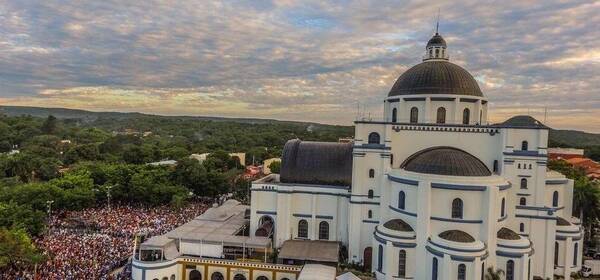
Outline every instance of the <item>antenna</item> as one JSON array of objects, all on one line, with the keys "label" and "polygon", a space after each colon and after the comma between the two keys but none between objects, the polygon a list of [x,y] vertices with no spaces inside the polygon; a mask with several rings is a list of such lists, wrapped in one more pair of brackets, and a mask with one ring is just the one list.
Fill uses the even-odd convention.
[{"label": "antenna", "polygon": [[439,26],[440,9],[438,6],[438,11],[436,23],[436,34],[438,34]]},{"label": "antenna", "polygon": [[547,121],[547,107],[544,107],[544,123],[548,122]]}]

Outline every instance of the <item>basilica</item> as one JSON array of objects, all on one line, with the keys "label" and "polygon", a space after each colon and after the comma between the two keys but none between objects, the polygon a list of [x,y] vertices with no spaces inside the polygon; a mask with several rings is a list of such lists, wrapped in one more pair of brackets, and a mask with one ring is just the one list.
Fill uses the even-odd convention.
[{"label": "basilica", "polygon": [[273,247],[278,248],[294,241],[337,241],[347,253],[347,261],[374,273],[377,279],[395,279],[468,280],[483,279],[489,268],[504,270],[503,280],[550,279],[557,275],[567,278],[582,267],[582,230],[581,222],[572,216],[573,181],[547,168],[548,127],[530,116],[515,116],[501,123],[493,124],[488,123],[488,101],[473,76],[459,65],[452,63],[447,43],[438,32],[427,43],[423,61],[401,74],[383,101],[384,113],[382,120],[363,119],[355,121],[355,137],[352,143],[332,143],[289,140],[284,147],[281,172],[253,182],[251,190],[250,235],[263,236],[265,228],[272,229]]},{"label": "basilica", "polygon": [[384,114],[381,120],[360,119],[355,122],[355,135],[352,140],[331,143],[290,140],[284,146],[280,174],[271,174],[251,183],[249,206],[234,200],[222,201],[191,221],[165,234],[136,242],[132,262],[132,278],[138,280],[321,280],[356,279],[347,275],[338,276],[337,268],[342,264],[362,269],[379,280],[417,279],[422,280],[484,280],[488,269],[503,270],[502,280],[552,279],[555,275],[567,278],[582,268],[583,229],[579,220],[573,216],[573,181],[547,168],[548,127],[530,116],[516,116],[496,125],[488,122],[488,101],[473,76],[460,66],[452,63],[446,41],[437,32],[427,43],[423,61],[401,74],[383,101]]}]

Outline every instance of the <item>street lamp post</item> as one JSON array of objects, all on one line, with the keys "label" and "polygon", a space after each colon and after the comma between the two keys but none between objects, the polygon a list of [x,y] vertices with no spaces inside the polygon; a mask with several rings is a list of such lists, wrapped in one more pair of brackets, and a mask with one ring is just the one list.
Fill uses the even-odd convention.
[{"label": "street lamp post", "polygon": [[47,206],[48,218],[50,221],[51,217],[51,206],[53,202],[54,204],[54,201],[52,200],[48,200],[49,201],[46,201]]},{"label": "street lamp post", "polygon": [[110,202],[111,198],[111,194],[110,192],[113,187],[114,186],[106,186],[107,196],[108,211],[110,212],[111,210],[111,206]]}]

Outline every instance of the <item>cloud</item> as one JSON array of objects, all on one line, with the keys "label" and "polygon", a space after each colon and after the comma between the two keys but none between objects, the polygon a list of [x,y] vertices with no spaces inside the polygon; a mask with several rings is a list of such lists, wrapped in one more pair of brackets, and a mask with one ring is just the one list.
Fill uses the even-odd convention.
[{"label": "cloud", "polygon": [[587,1],[438,1],[434,7],[430,1],[350,1],[298,1],[294,0],[228,1],[26,1],[7,0],[0,3],[0,102],[7,104],[79,108],[93,110],[135,111],[172,115],[211,115],[243,117],[258,117],[351,124],[355,117],[358,102],[375,117],[381,115],[383,100],[399,74],[419,62],[432,31],[438,6],[441,11],[441,31],[448,42],[451,60],[469,70],[476,78],[490,102],[491,118],[499,121],[515,114],[533,112],[542,118],[546,109],[548,125],[555,127],[600,131],[600,97],[598,93],[600,68],[600,13],[600,3]]}]

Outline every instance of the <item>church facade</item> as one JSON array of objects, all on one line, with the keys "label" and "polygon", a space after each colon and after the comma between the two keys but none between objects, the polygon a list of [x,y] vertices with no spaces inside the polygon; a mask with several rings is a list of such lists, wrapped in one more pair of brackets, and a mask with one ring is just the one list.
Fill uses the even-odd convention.
[{"label": "church facade", "polygon": [[281,172],[253,182],[251,189],[250,235],[259,234],[266,225],[273,230],[273,246],[278,247],[288,240],[318,240],[339,241],[347,250],[348,262],[358,264],[375,273],[377,279],[397,279],[468,280],[483,279],[488,267],[504,270],[504,279],[519,280],[569,275],[581,269],[582,261],[583,229],[578,218],[572,217],[573,181],[547,169],[548,128],[530,116],[516,116],[498,124],[488,124],[488,101],[470,73],[450,61],[446,42],[437,32],[428,42],[423,62],[409,69],[398,78],[384,101],[384,117],[381,121],[359,120],[355,122],[355,137],[353,143],[330,143],[290,140],[284,147]]}]

